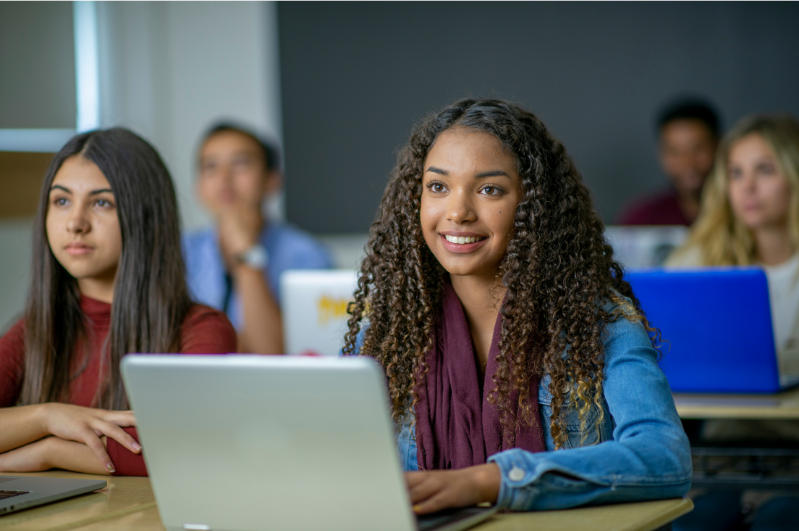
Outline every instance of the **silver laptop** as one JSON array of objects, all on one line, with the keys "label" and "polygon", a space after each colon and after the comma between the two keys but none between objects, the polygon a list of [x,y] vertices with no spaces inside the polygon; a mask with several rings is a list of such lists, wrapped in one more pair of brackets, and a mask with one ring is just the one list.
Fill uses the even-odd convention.
[{"label": "silver laptop", "polygon": [[281,298],[286,354],[312,354],[326,356],[337,356],[342,348],[349,317],[347,310],[357,285],[357,272],[353,270],[288,270],[281,277]]},{"label": "silver laptop", "polygon": [[171,531],[205,530],[348,531],[413,531],[417,529],[463,530],[489,517],[496,509],[482,506],[432,516],[433,528],[415,520],[401,470],[382,371],[372,360],[361,358],[322,358],[267,356],[182,356],[128,355],[122,361],[122,375],[135,415],[147,465],[164,527]]},{"label": "silver laptop", "polygon": [[58,478],[38,477],[6,476],[0,475],[0,515],[56,501],[101,489],[107,487],[107,482],[102,480],[89,480]]},{"label": "silver laptop", "polygon": [[605,236],[614,249],[614,256],[626,269],[658,267],[662,265],[671,253],[684,242],[687,237],[689,229],[683,226],[608,226],[605,230]]}]

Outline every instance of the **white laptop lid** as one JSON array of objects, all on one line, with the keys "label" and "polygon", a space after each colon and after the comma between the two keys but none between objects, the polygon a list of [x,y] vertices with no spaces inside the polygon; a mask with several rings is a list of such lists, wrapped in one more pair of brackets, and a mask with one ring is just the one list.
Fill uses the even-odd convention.
[{"label": "white laptop lid", "polygon": [[353,270],[288,270],[281,277],[281,297],[285,347],[288,354],[316,354],[326,356],[337,356],[343,346],[349,317],[347,310],[348,305],[353,299],[353,295],[357,285],[357,272]]},{"label": "white laptop lid", "polygon": [[608,226],[605,230],[605,236],[613,247],[615,258],[627,269],[657,267],[662,265],[671,252],[682,244],[686,239],[689,229],[683,226]]},{"label": "white laptop lid", "polygon": [[163,523],[170,530],[199,529],[248,531],[257,529],[288,530],[411,531],[415,526],[400,466],[382,372],[372,360],[364,358],[312,358],[265,356],[129,356],[122,360],[122,374],[137,421],[145,459]]}]

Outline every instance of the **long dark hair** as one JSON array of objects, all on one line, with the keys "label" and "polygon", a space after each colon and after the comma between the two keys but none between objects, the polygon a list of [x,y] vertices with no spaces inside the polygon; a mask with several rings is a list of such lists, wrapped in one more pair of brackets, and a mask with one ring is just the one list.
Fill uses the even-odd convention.
[{"label": "long dark hair", "polygon": [[[493,378],[496,388],[489,398],[498,408],[505,433],[514,433],[518,423],[533,424],[536,416],[528,398],[531,375],[551,374],[552,413],[551,429],[556,446],[562,447],[567,439],[562,410],[568,395],[584,420],[591,405],[601,405],[603,373],[603,328],[623,315],[621,310],[606,311],[602,303],[614,300],[627,310],[626,317],[647,323],[620,266],[613,258],[613,248],[603,239],[604,226],[593,206],[589,193],[565,148],[532,113],[506,101],[464,99],[428,117],[415,127],[408,144],[401,150],[370,233],[345,342],[345,352],[352,353],[363,322],[369,320],[360,354],[377,358],[387,375],[394,417],[400,420],[419,400],[414,390],[427,373],[426,354],[431,347],[431,334],[441,307],[442,287],[446,273],[424,242],[419,213],[424,160],[439,134],[455,126],[494,134],[517,160],[523,195],[516,211],[513,231],[499,272],[508,295],[501,308],[502,324],[498,369]],[[518,415],[514,415],[511,400],[517,400]],[[625,303],[621,296],[629,297],[633,304]]]},{"label": "long dark hair", "polygon": [[55,258],[48,243],[46,225],[50,188],[56,174],[66,159],[77,155],[96,164],[109,182],[115,198],[122,239],[122,250],[116,275],[109,333],[103,358],[108,364],[105,381],[101,382],[96,399],[96,406],[111,409],[126,409],[128,405],[119,370],[120,357],[133,352],[175,352],[179,349],[181,325],[192,304],[186,283],[180,243],[179,218],[176,196],[168,170],[154,148],[139,136],[122,127],[75,135],[55,156],[44,179],[34,226],[32,272],[25,314],[25,366],[21,397],[21,404],[68,400],[72,361],[78,341],[87,337],[77,282]]}]

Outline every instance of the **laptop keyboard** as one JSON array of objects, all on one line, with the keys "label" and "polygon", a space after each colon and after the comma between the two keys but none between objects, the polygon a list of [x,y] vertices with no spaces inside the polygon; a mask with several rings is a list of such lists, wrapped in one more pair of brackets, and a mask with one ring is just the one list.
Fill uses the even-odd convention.
[{"label": "laptop keyboard", "polygon": [[16,496],[22,495],[31,493],[28,491],[18,491],[0,490],[0,500],[2,500]]}]

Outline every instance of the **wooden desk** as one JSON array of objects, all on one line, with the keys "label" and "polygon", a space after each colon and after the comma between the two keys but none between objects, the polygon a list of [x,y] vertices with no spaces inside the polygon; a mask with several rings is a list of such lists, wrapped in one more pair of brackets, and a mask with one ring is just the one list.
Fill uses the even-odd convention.
[{"label": "wooden desk", "polygon": [[[78,497],[0,517],[0,531],[99,531],[109,529],[117,531],[163,531],[149,478],[92,476],[62,471],[15,475],[106,479],[110,485],[106,489]],[[478,531],[527,531],[531,529],[539,529],[573,531],[651,531],[665,525],[694,508],[692,502],[686,499],[665,500],[573,509],[564,511],[549,511],[530,513],[500,514],[474,529]]]},{"label": "wooden desk", "polygon": [[[692,447],[693,467],[693,486],[697,488],[721,488],[771,490],[799,489],[799,476],[797,472],[798,457],[795,445],[789,444],[781,448],[775,448],[771,441],[757,442],[757,433],[752,433],[755,439],[747,441],[703,440]],[[686,420],[700,419],[719,420],[732,419],[746,421],[758,420],[779,421],[799,419],[799,388],[772,395],[747,395],[685,394],[677,393],[673,395],[679,416]]]},{"label": "wooden desk", "polygon": [[693,509],[693,504],[688,498],[664,500],[572,509],[557,511],[545,511],[526,513],[498,514],[484,524],[472,528],[476,531],[525,531],[536,530],[559,531],[652,531],[668,524],[675,519]]},{"label": "wooden desk", "polygon": [[[65,531],[75,529],[92,529],[91,524],[99,524],[113,520],[115,529],[118,522],[129,522],[141,519],[148,510],[155,514],[151,527],[140,527],[140,529],[162,529],[157,513],[155,500],[149,478],[96,476],[62,471],[52,471],[43,473],[25,474],[4,474],[6,475],[59,477],[106,480],[109,484],[105,489],[91,493],[0,517],[0,531],[43,531]],[[108,529],[108,523],[97,528]]]},{"label": "wooden desk", "polygon": [[708,394],[689,394],[677,393],[673,395],[679,416],[684,419],[734,418],[739,419],[799,419],[799,387],[785,392],[773,395],[730,395]]}]

